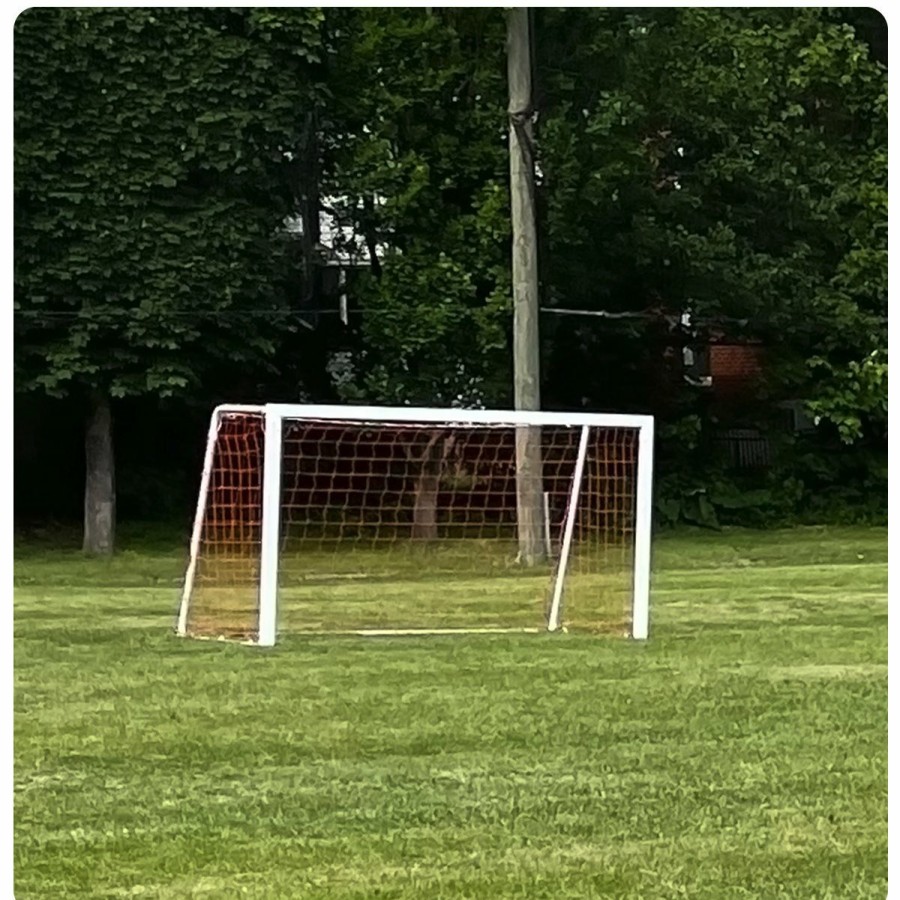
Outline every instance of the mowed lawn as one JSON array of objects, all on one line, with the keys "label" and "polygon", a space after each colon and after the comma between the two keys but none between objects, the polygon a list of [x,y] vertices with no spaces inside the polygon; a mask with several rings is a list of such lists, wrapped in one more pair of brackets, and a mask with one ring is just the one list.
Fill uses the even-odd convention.
[{"label": "mowed lawn", "polygon": [[807,900],[884,898],[887,876],[887,538],[885,529],[806,529],[765,533],[741,531],[663,535],[655,543],[651,640],[646,644],[581,634],[374,638],[289,635],[273,650],[177,639],[171,634],[184,550],[137,543],[108,563],[28,544],[18,547],[15,574],[15,897],[276,898],[800,898]]}]

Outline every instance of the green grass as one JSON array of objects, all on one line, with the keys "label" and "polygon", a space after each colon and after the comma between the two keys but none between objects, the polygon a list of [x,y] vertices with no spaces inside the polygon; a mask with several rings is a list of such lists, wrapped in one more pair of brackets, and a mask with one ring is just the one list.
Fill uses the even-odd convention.
[{"label": "green grass", "polygon": [[290,635],[272,651],[170,637],[184,552],[155,540],[102,562],[30,542],[17,547],[15,616],[16,898],[93,897],[320,898],[782,898],[880,898],[886,896],[887,543],[884,529],[803,529],[789,532],[664,535],[656,543],[652,635],[647,645],[588,635],[515,635],[376,639]]}]

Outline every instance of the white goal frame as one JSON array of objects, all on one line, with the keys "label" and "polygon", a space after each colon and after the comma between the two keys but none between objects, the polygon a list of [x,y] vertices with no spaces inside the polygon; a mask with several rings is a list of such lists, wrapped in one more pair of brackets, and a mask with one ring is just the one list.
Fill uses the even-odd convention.
[{"label": "white goal frame", "polygon": [[[263,458],[262,509],[259,592],[259,616],[257,645],[268,647],[276,643],[282,488],[282,435],[284,421],[323,420],[366,423],[372,425],[398,423],[460,425],[556,426],[581,427],[578,454],[546,628],[550,632],[560,630],[561,603],[590,429],[599,427],[637,430],[638,436],[632,595],[631,639],[646,640],[649,633],[649,610],[654,420],[652,416],[597,413],[324,405],[271,403],[263,405],[226,404],[216,407],[211,417],[196,513],[191,538],[190,553],[176,626],[177,635],[186,636],[189,603],[194,582],[220,419],[229,414],[249,413],[263,416],[265,440]],[[383,629],[362,634],[466,633],[468,629]]]}]

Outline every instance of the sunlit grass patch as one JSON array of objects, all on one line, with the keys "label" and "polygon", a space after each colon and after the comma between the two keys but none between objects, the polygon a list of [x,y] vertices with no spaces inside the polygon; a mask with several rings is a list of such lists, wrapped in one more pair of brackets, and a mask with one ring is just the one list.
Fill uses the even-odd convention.
[{"label": "sunlit grass patch", "polygon": [[[651,640],[645,644],[582,633],[371,638],[305,635],[289,627],[273,650],[172,637],[184,552],[179,542],[144,555],[138,544],[111,562],[25,547],[16,566],[16,897],[419,898],[701,897],[875,898],[886,893],[886,543],[883,529],[801,530],[797,532],[664,535],[656,544]],[[338,589],[344,604],[439,602],[472,620],[496,602],[489,580],[399,580],[344,579]],[[504,591],[529,588],[529,577],[500,578]],[[296,596],[299,621],[306,585]]]}]

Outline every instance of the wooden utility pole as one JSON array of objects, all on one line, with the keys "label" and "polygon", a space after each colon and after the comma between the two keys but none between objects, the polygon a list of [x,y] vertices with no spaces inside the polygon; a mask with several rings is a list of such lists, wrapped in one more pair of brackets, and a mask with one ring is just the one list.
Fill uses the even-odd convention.
[{"label": "wooden utility pole", "polygon": [[[507,50],[509,105],[509,140],[512,240],[512,272],[514,315],[513,353],[514,361],[514,399],[516,409],[540,410],[539,312],[537,245],[534,187],[533,108],[530,11],[526,8],[513,8],[507,14]],[[516,436],[517,497],[519,561],[526,565],[540,564],[546,557],[543,517],[543,487],[540,427],[519,427]]]}]

